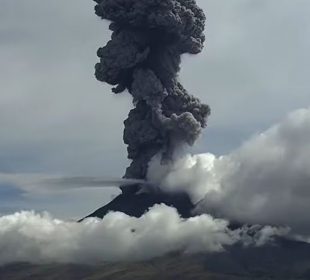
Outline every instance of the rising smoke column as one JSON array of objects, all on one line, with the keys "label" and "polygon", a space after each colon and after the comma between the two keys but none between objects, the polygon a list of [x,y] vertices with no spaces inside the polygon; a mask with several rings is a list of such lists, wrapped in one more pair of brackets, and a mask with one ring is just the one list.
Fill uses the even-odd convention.
[{"label": "rising smoke column", "polygon": [[132,96],[135,107],[124,122],[124,141],[128,146],[128,158],[133,161],[126,171],[125,178],[145,179],[147,171],[148,163],[153,156],[160,153],[163,160],[169,160],[178,146],[183,143],[192,145],[206,125],[207,118],[210,113],[209,107],[187,92],[176,78],[180,69],[181,55],[185,53],[194,54],[201,52],[205,38],[203,33],[205,22],[205,16],[202,10],[196,5],[195,0],[95,0],[96,4],[95,11],[97,15],[112,22],[109,27],[112,32],[111,40],[97,52],[100,62],[96,64],[96,78],[100,81],[113,85],[113,92],[117,94],[127,89]]}]

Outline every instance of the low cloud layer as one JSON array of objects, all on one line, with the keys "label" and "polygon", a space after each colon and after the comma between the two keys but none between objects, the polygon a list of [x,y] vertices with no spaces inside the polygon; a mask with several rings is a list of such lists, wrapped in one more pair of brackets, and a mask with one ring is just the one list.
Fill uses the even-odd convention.
[{"label": "low cloud layer", "polygon": [[269,227],[258,228],[255,235],[247,234],[248,230],[252,232],[251,228],[245,228],[233,231],[229,230],[227,221],[214,218],[206,214],[188,219],[181,219],[175,209],[164,205],[156,205],[140,218],[130,217],[122,213],[108,213],[103,220],[92,218],[81,223],[61,221],[53,218],[47,214],[40,215],[33,212],[22,212],[0,217],[0,264],[15,262],[43,263],[48,262],[93,263],[105,261],[138,260],[161,256],[170,252],[194,253],[199,252],[217,252],[223,250],[225,246],[231,245],[237,242],[241,242],[246,246],[260,246],[269,241],[275,236],[286,234],[286,230]]},{"label": "low cloud layer", "polygon": [[92,176],[81,176],[69,177],[53,175],[41,174],[21,174],[23,173],[17,174],[0,173],[0,184],[8,184],[14,186],[22,191],[26,193],[49,193],[72,190],[73,189],[101,188],[106,188],[113,187],[118,188],[120,184],[126,187],[135,184],[147,184],[146,180],[130,179],[119,178]]},{"label": "low cloud layer", "polygon": [[297,234],[310,234],[310,224],[308,215],[310,208],[310,109],[300,109],[290,114],[286,119],[262,133],[253,137],[236,150],[227,155],[218,157],[212,154],[186,155],[178,159],[168,167],[160,166],[158,159],[154,159],[149,170],[149,179],[155,182],[159,182],[163,188],[171,190],[183,190],[189,193],[195,202],[199,202],[197,211],[205,211],[227,219],[244,223],[259,224],[270,224],[280,226],[289,226]]}]

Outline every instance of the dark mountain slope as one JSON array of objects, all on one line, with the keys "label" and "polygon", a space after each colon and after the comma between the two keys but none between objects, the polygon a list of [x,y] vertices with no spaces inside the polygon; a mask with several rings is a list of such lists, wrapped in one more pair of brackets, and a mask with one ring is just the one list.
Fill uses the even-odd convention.
[{"label": "dark mountain slope", "polygon": [[109,203],[94,212],[86,217],[96,217],[103,218],[108,212],[112,211],[116,211],[125,213],[130,216],[139,217],[143,215],[148,209],[156,204],[160,204],[163,203],[169,206],[172,206],[177,209],[179,213],[182,217],[187,218],[191,216],[191,211],[194,206],[191,202],[187,194],[181,193],[177,194],[175,193],[151,192],[146,193],[137,194],[131,193],[123,193],[118,196]]}]

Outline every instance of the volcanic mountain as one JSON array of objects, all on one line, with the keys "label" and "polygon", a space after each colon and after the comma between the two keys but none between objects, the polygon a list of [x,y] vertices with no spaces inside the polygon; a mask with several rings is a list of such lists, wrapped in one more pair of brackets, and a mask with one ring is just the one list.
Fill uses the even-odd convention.
[{"label": "volcanic mountain", "polygon": [[165,204],[172,207],[176,208],[181,217],[186,218],[191,217],[194,206],[189,197],[186,193],[168,193],[157,191],[159,192],[149,192],[139,193],[125,192],[119,195],[106,205],[84,218],[93,217],[103,218],[107,213],[111,211],[118,212],[122,212],[130,216],[137,217],[141,217],[148,209],[157,204]]}]

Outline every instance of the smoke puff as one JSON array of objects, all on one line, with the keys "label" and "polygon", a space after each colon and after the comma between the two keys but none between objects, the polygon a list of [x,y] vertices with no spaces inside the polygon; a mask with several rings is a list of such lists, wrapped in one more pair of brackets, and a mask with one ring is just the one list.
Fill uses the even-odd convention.
[{"label": "smoke puff", "polygon": [[206,120],[210,112],[209,107],[190,95],[186,91],[178,81],[177,76],[180,69],[181,55],[185,53],[196,54],[202,50],[205,39],[203,32],[205,24],[205,16],[203,12],[196,4],[194,0],[96,0],[95,12],[99,17],[111,21],[110,28],[112,32],[111,40],[97,52],[100,61],[96,66],[96,78],[100,81],[108,83],[114,86],[113,92],[120,93],[127,89],[132,96],[135,107],[130,113],[124,123],[124,141],[128,146],[128,158],[133,161],[126,171],[125,178],[145,179],[148,163],[154,155],[159,154],[162,159],[170,159],[178,145],[185,143],[192,146],[206,124]]},{"label": "smoke puff", "polygon": [[149,179],[172,191],[181,190],[188,192],[196,203],[201,200],[198,211],[206,211],[225,218],[243,223],[280,225],[291,227],[295,233],[310,235],[310,224],[308,214],[310,210],[310,141],[310,109],[301,109],[292,113],[282,122],[272,127],[266,131],[254,137],[245,143],[238,149],[227,155],[217,157],[211,154],[187,155],[166,166],[160,165],[158,158],[154,158],[150,167],[148,175]]},{"label": "smoke puff", "polygon": [[254,231],[250,228],[245,228],[241,230],[232,231],[227,228],[227,221],[213,218],[206,214],[185,220],[180,218],[176,210],[165,205],[156,205],[140,218],[130,217],[122,213],[110,213],[101,220],[93,218],[87,219],[81,223],[61,221],[53,218],[47,214],[40,215],[33,212],[25,212],[17,213],[7,216],[0,217],[0,264],[15,262],[46,263],[52,262],[69,263],[98,263],[104,261],[140,260],[160,256],[170,252],[190,253],[201,252],[214,252],[221,251],[225,247],[241,241],[246,245],[260,246],[269,241],[276,236],[286,234],[284,230],[268,227],[261,228],[254,234],[246,234]]}]

